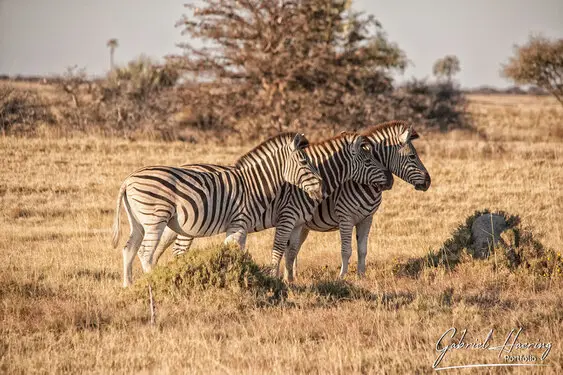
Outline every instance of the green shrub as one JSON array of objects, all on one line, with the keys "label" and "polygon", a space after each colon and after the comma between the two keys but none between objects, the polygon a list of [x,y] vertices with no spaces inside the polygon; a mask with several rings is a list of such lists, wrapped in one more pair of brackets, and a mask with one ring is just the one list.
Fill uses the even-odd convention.
[{"label": "green shrub", "polygon": [[394,274],[403,276],[416,277],[426,268],[435,268],[440,267],[451,271],[461,262],[475,260],[471,228],[476,218],[485,214],[493,214],[503,216],[507,224],[507,229],[503,231],[496,247],[490,251],[489,256],[485,261],[489,263],[493,269],[506,268],[513,272],[520,270],[544,277],[561,276],[563,271],[563,259],[560,253],[544,247],[535,237],[531,229],[526,227],[522,227],[519,216],[509,214],[503,211],[493,212],[486,209],[478,211],[466,218],[465,222],[457,227],[451,235],[438,250],[430,250],[424,257],[411,258],[401,262],[395,262],[392,269]]},{"label": "green shrub", "polygon": [[270,276],[254,262],[250,254],[239,249],[235,246],[220,245],[200,249],[196,249],[176,258],[164,266],[159,267],[149,274],[139,284],[143,291],[143,296],[146,292],[146,285],[150,284],[155,292],[161,296],[189,296],[193,293],[220,289],[235,292],[249,293],[256,297],[262,297],[269,296],[278,299],[285,291],[285,286],[281,280]]},{"label": "green shrub", "polygon": [[143,55],[141,55],[124,66],[116,68],[109,73],[105,83],[108,89],[116,90],[119,94],[125,95],[132,99],[142,100],[146,99],[153,94],[163,89],[169,88],[174,86],[180,76],[179,71],[169,64],[160,65],[155,61]]},{"label": "green shrub", "polygon": [[17,88],[2,84],[0,87],[0,134],[5,134],[9,132],[16,133],[32,133],[40,123],[51,124],[55,121],[54,117],[50,111],[48,104],[43,101],[36,91]]},{"label": "green shrub", "polygon": [[542,243],[536,239],[531,229],[525,228],[513,227],[502,233],[499,245],[494,250],[496,254],[496,259],[489,258],[493,268],[507,268],[512,271],[521,270],[532,273],[537,276],[544,277],[558,277],[562,276],[563,264],[563,259],[561,253],[549,248],[544,247]]}]

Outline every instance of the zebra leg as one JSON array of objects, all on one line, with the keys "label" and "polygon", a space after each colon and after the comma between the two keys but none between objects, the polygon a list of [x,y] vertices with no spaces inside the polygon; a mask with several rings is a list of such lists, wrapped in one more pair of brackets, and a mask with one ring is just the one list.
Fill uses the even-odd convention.
[{"label": "zebra leg", "polygon": [[141,246],[138,252],[141,262],[143,270],[146,273],[151,271],[153,267],[153,260],[154,253],[162,235],[167,225],[167,222],[161,222],[149,226],[145,225],[145,232]]},{"label": "zebra leg", "polygon": [[285,252],[288,245],[291,234],[295,227],[295,223],[296,219],[292,217],[279,218],[276,228],[271,262],[272,270],[272,276],[279,277],[279,267],[281,259]]},{"label": "zebra leg", "polygon": [[373,215],[369,215],[361,221],[356,225],[356,236],[358,252],[358,267],[357,272],[360,277],[364,276],[366,267],[367,246],[368,242],[368,238],[372,223],[373,219]]},{"label": "zebra leg", "polygon": [[129,287],[132,283],[132,266],[135,254],[138,250],[141,245],[144,236],[144,232],[142,226],[131,223],[131,231],[130,236],[127,242],[122,251],[123,259],[123,273],[124,277],[123,282],[123,287]]},{"label": "zebra leg", "polygon": [[294,279],[297,275],[297,258],[300,248],[306,239],[309,233],[309,229],[303,225],[300,231],[296,228],[291,234],[289,241],[289,245],[287,250],[286,259],[286,265],[285,278],[288,279],[289,275],[287,263],[291,262],[290,257],[292,260],[292,274]]},{"label": "zebra leg", "polygon": [[245,248],[246,243],[247,231],[243,229],[239,228],[233,228],[228,230],[227,231],[227,236],[223,243],[226,245],[233,243],[237,243],[241,250],[244,250]]},{"label": "zebra leg", "polygon": [[[152,265],[155,267],[164,251],[177,239],[178,234],[170,228],[166,227],[163,232],[157,247],[156,247],[152,261]],[[140,254],[139,257],[140,259]]]},{"label": "zebra leg", "polygon": [[284,277],[289,283],[293,282],[295,277],[294,268],[297,257],[297,251],[299,250],[292,246],[292,240],[294,244],[295,242],[299,241],[303,229],[303,225],[295,227],[291,233],[288,241],[288,245],[285,252],[285,268]]},{"label": "zebra leg", "polygon": [[310,230],[304,226],[301,232],[300,241],[299,239],[299,244],[294,247],[295,249],[295,256],[293,268],[294,276],[298,275],[297,274],[297,257],[301,247],[305,241],[309,234]]},{"label": "zebra leg", "polygon": [[352,239],[353,225],[348,221],[344,221],[340,223],[341,252],[342,262],[340,276],[341,278],[345,276],[348,270],[349,260],[351,256],[352,252]]},{"label": "zebra leg", "polygon": [[193,241],[194,237],[192,237],[178,236],[178,237],[175,242],[173,248],[173,254],[175,257],[179,256],[183,254],[189,250]]},{"label": "zebra leg", "polygon": [[140,247],[145,233],[142,225],[135,214],[128,199],[125,196],[123,202],[130,226],[130,236],[122,251],[123,261],[123,287],[129,287],[132,283],[132,266],[135,255]]}]

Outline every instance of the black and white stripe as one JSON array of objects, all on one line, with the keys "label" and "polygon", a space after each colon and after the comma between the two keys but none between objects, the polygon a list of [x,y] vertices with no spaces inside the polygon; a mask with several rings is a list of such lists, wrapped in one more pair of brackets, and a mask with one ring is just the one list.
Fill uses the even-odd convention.
[{"label": "black and white stripe", "polygon": [[[307,222],[302,228],[296,228],[290,237],[289,250],[286,254],[286,270],[296,269],[296,258],[300,247],[310,231],[325,231],[340,230],[342,263],[340,275],[344,276],[347,272],[349,260],[352,252],[352,231],[356,226],[356,238],[358,250],[358,274],[364,275],[368,238],[374,214],[380,206],[382,198],[382,191],[373,186],[359,184],[353,181],[349,181],[336,189],[331,196],[321,202],[315,211],[312,219]],[[373,148],[374,155],[390,171],[419,190],[425,191],[430,187],[431,179],[429,174],[419,157],[412,143],[418,136],[414,128],[404,121],[392,121],[371,127],[362,133],[368,138]]]},{"label": "black and white stripe", "polygon": [[[329,196],[343,183],[350,180],[373,186],[378,189],[389,189],[392,185],[392,176],[374,157],[370,144],[365,137],[350,133],[346,133],[332,139],[312,145],[305,149],[312,162],[318,170],[324,182],[324,196]],[[295,226],[301,225],[311,218],[318,203],[311,200],[292,186],[285,184],[281,189],[269,208],[263,214],[253,231],[258,231],[276,226],[276,236],[272,258],[272,264],[277,274],[279,267],[279,262],[285,250],[289,237]],[[163,240],[156,251],[155,260],[156,262],[162,253],[174,240],[177,235],[168,229],[163,236]],[[193,239],[179,235],[173,249],[175,255],[181,254],[190,247]],[[191,165],[186,167],[195,169],[206,168],[211,168],[215,170],[226,170],[233,168],[216,165]]]},{"label": "black and white stripe", "polygon": [[322,180],[303,149],[309,144],[303,135],[292,133],[284,133],[267,140],[240,158],[232,169],[221,171],[209,171],[163,166],[153,166],[140,169],[127,177],[121,186],[118,197],[114,225],[114,247],[119,239],[119,216],[121,206],[124,202],[131,229],[131,235],[123,251],[124,275],[124,287],[132,283],[131,268],[134,254],[138,252],[145,272],[152,270],[154,252],[166,227],[186,237],[202,237],[227,232],[226,242],[236,241],[241,248],[245,247],[247,230],[252,229],[272,202],[284,182],[297,186],[312,201],[322,199]]}]

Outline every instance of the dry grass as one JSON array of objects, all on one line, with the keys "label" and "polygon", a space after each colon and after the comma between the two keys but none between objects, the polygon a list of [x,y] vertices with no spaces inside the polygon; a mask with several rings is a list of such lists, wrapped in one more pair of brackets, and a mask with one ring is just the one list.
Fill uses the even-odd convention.
[{"label": "dry grass", "polygon": [[[563,369],[563,280],[539,278],[524,272],[496,271],[482,262],[464,262],[450,274],[441,269],[425,270],[418,279],[395,276],[390,272],[397,258],[417,257],[439,247],[457,225],[477,209],[503,210],[521,216],[523,223],[533,226],[545,245],[560,251],[563,240],[562,212],[563,204],[563,112],[548,99],[482,97],[472,99],[471,110],[478,115],[476,124],[488,140],[461,133],[423,136],[416,145],[433,178],[433,186],[425,194],[398,180],[393,190],[387,192],[370,237],[367,278],[358,281],[352,275],[347,283],[335,282],[340,260],[338,233],[311,234],[300,255],[300,271],[297,285],[284,304],[256,307],[242,295],[217,289],[178,299],[157,298],[157,325],[151,327],[147,301],[134,290],[121,290],[121,252],[110,248],[110,228],[118,185],[129,172],[146,164],[178,164],[190,161],[229,163],[247,148],[86,138],[41,140],[8,137],[0,139],[0,194],[1,252],[7,256],[0,267],[0,373],[137,373],[304,373],[429,373],[436,357],[435,342],[448,328],[469,329],[466,341],[483,340],[490,329],[495,328],[494,343],[501,342],[510,329],[524,327],[521,341],[537,340],[554,343],[544,367],[527,369],[527,373],[561,373]],[[448,353],[441,365],[498,362],[497,352],[459,351]],[[271,230],[249,236],[248,247],[258,264],[267,264],[273,234]],[[196,241],[196,248],[221,241],[222,236]],[[137,281],[142,273],[137,261],[133,272]],[[515,369],[496,368],[494,373],[508,373]],[[166,253],[162,265],[171,258]]]}]

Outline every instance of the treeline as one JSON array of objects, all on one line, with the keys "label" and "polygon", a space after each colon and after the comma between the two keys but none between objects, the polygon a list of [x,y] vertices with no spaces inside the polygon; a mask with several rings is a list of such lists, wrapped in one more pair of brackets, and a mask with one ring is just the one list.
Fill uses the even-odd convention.
[{"label": "treeline", "polygon": [[[188,13],[177,24],[188,42],[180,45],[182,53],[168,56],[163,64],[142,56],[123,66],[114,66],[114,54],[119,45],[116,38],[109,41],[111,69],[107,76],[94,80],[88,79],[85,71],[72,67],[63,76],[50,78],[37,77],[39,82],[52,89],[51,95],[42,95],[41,90],[0,84],[0,128],[2,132],[31,134],[41,121],[44,128],[55,128],[64,131],[94,132],[129,137],[145,135],[167,139],[197,140],[204,137],[255,139],[286,130],[300,130],[312,137],[356,129],[392,119],[416,122],[419,128],[442,131],[458,128],[471,128],[471,119],[466,111],[467,99],[454,77],[462,69],[458,58],[450,55],[437,60],[432,72],[434,78],[423,80],[413,79],[399,86],[392,80],[395,73],[404,71],[408,63],[407,55],[388,38],[378,20],[353,9],[350,1],[334,0],[228,0],[222,1],[202,0],[197,5],[186,5]],[[482,89],[488,93],[493,89]]]},{"label": "treeline", "polygon": [[463,89],[463,92],[467,94],[492,95],[526,95],[543,96],[550,95],[550,93],[543,89],[535,86],[533,86],[526,88],[518,86],[512,86],[505,88],[498,88],[490,86],[483,86],[474,88],[467,89]]}]

